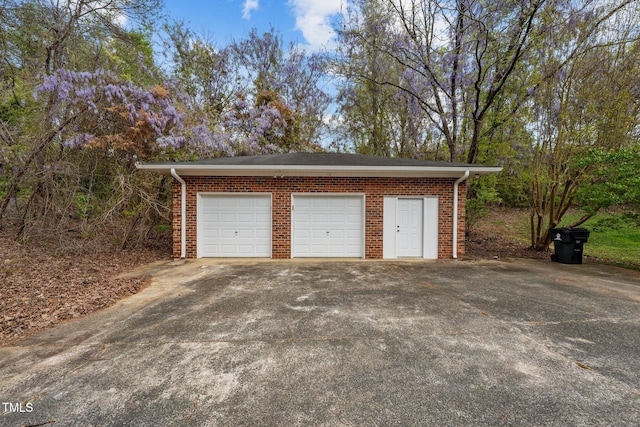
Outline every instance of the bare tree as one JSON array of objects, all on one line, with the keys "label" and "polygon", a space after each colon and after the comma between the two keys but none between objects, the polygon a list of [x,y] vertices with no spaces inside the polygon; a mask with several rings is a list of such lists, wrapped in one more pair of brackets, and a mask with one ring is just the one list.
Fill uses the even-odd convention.
[{"label": "bare tree", "polygon": [[448,147],[450,161],[458,161],[466,151],[466,162],[473,163],[477,160],[479,147],[485,128],[485,118],[530,47],[534,37],[544,30],[540,17],[547,0],[533,0],[518,2],[485,2],[470,0],[445,1],[441,0],[380,0],[387,21],[385,43],[371,44],[369,39],[360,36],[369,23],[347,19],[342,32],[351,34],[353,42],[368,45],[402,67],[402,79],[393,79],[387,74],[366,77],[378,84],[391,86],[415,98],[437,132],[433,137],[443,139]]}]

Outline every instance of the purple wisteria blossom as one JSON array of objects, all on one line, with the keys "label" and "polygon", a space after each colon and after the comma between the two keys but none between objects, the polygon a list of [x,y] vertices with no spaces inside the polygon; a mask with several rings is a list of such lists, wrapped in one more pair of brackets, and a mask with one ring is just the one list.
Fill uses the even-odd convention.
[{"label": "purple wisteria blossom", "polygon": [[[110,114],[112,122],[122,116],[122,112],[126,112],[125,116],[131,125],[145,123],[153,130],[154,139],[168,137],[173,130],[173,136],[182,129],[183,114],[175,107],[176,100],[172,93],[171,83],[149,87],[143,87],[126,80],[121,80],[112,72],[100,69],[92,72],[60,69],[51,75],[45,76],[42,83],[35,88],[33,95],[35,100],[46,98],[48,113],[53,124],[68,122],[72,126],[65,126],[60,129],[62,145],[68,148],[80,147],[102,136],[108,135],[111,128],[106,121]],[[174,139],[163,139],[164,143]]]},{"label": "purple wisteria blossom", "polygon": [[90,142],[94,137],[94,135],[86,133],[76,134],[70,138],[64,141],[63,145],[69,148],[73,148],[82,146],[85,144]]}]

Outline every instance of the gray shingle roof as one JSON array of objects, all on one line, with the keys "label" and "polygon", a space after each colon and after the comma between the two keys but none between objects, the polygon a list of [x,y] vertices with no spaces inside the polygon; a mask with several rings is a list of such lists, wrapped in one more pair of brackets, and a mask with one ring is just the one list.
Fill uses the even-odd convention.
[{"label": "gray shingle roof", "polygon": [[461,177],[463,173],[483,174],[498,173],[502,168],[456,163],[418,160],[414,159],[381,157],[353,154],[329,153],[311,153],[302,152],[295,153],[203,159],[189,162],[176,162],[137,164],[136,168],[166,174],[216,176],[352,176],[427,177]]},{"label": "gray shingle roof", "polygon": [[182,164],[197,165],[222,165],[255,166],[262,165],[266,166],[273,165],[326,166],[387,166],[460,167],[471,166],[466,164],[434,161],[429,161],[403,158],[381,157],[356,154],[334,153],[320,153],[299,152],[293,153],[266,155],[228,157],[204,159],[190,162],[166,163],[176,165]]}]

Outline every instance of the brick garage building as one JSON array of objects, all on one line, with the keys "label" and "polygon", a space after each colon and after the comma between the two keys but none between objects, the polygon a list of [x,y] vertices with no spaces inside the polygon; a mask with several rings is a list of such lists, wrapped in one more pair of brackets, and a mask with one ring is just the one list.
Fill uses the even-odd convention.
[{"label": "brick garage building", "polygon": [[469,176],[499,172],[501,168],[462,164],[344,154],[318,153],[290,153],[274,155],[221,158],[187,162],[139,164],[137,168],[172,175],[174,179],[173,196],[173,255],[177,258],[224,257],[260,257],[283,258],[312,257],[345,257],[373,259],[410,257],[432,259],[456,258],[464,254],[466,180]]}]

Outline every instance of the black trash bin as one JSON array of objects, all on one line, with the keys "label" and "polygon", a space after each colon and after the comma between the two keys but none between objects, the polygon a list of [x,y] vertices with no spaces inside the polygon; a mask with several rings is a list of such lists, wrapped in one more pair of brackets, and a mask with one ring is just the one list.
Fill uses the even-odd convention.
[{"label": "black trash bin", "polygon": [[551,237],[554,244],[555,253],[551,257],[552,261],[567,264],[582,264],[583,249],[583,245],[588,239],[590,232],[584,228],[560,228],[560,229],[551,229]]}]

